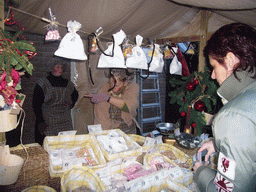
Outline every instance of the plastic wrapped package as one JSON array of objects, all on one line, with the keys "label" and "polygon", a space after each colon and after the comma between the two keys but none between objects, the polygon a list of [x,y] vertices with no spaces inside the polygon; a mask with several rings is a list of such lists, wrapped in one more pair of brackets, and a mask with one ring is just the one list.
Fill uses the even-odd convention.
[{"label": "plastic wrapped package", "polygon": [[[110,161],[119,158],[119,157],[124,158],[131,156],[138,156],[142,154],[142,147],[137,143],[129,137],[129,136],[119,129],[111,129],[113,130],[108,130],[100,132],[94,133],[96,132],[89,133],[95,135],[96,139],[98,138],[96,137],[102,138],[102,136],[108,136],[114,140],[115,138],[115,136],[123,139],[120,141],[119,145],[122,145],[125,150],[121,151],[114,153],[115,151],[110,152],[111,147],[112,149],[115,148],[114,145],[107,145],[106,142],[99,142],[99,140],[97,140],[99,143],[99,145],[103,154],[107,161]],[[127,143],[126,144],[126,148],[125,146],[123,142]]]},{"label": "plastic wrapped package", "polygon": [[76,165],[83,166],[88,166],[96,169],[105,165],[106,163],[105,159],[98,144],[94,135],[66,135],[62,136],[47,136],[44,141],[43,146],[44,148],[49,154],[50,167],[49,170],[51,177],[59,177],[67,170]]},{"label": "plastic wrapped package", "polygon": [[153,148],[150,152],[154,153],[158,153],[162,154],[166,156],[178,165],[178,166],[191,170],[193,165],[193,160],[186,154],[182,151],[172,145],[167,144],[165,143],[161,143],[163,144],[159,144]]}]

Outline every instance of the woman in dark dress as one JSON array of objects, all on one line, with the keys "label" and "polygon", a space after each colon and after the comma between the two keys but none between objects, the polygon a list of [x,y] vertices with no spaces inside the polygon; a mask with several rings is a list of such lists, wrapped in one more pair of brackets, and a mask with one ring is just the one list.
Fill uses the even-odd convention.
[{"label": "woman in dark dress", "polygon": [[59,132],[64,131],[73,130],[72,120],[71,115],[71,109],[75,104],[78,98],[78,93],[73,83],[67,79],[63,78],[62,75],[64,68],[65,64],[59,61],[55,60],[52,66],[51,71],[47,77],[44,77],[38,80],[36,84],[34,89],[33,100],[33,106],[34,112],[36,116],[35,131],[35,141],[42,145],[44,140],[45,136],[56,136]]}]

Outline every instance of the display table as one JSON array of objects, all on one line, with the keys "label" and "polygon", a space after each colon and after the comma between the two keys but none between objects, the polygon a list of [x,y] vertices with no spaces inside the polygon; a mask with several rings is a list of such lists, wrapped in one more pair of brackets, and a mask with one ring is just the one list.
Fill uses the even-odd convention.
[{"label": "display table", "polygon": [[[24,163],[17,180],[14,184],[5,186],[0,186],[0,191],[3,192],[20,192],[25,189],[32,186],[37,185],[45,185],[50,187],[54,189],[58,192],[60,191],[60,179],[59,177],[53,178],[50,177],[49,170],[49,156],[47,152],[43,149],[43,147],[38,144],[27,144],[29,145],[25,145],[25,147],[28,153],[28,159],[26,152],[20,145],[16,147],[11,148],[10,151],[13,155],[14,154],[18,155],[24,158]],[[195,154],[197,149],[189,150],[191,149],[185,149],[174,143],[174,146],[181,150],[192,158],[194,154]]]}]

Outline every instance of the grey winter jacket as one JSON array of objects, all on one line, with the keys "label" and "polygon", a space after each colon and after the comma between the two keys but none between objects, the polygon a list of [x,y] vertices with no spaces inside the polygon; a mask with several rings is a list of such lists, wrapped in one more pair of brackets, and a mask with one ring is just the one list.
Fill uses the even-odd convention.
[{"label": "grey winter jacket", "polygon": [[238,72],[237,75],[240,81],[235,78],[233,74],[225,80],[218,90],[218,94],[226,100],[227,102],[215,116],[212,127],[216,151],[219,152],[218,165],[217,172],[206,166],[199,167],[194,178],[199,188],[202,192],[209,191],[252,192],[256,191],[256,80],[251,78],[246,71]]}]

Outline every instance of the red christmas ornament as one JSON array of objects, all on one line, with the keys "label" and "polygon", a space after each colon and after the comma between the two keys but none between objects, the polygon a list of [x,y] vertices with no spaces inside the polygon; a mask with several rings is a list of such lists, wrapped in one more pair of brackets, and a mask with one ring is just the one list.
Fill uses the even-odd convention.
[{"label": "red christmas ornament", "polygon": [[185,112],[181,112],[181,116],[183,117],[187,114]]},{"label": "red christmas ornament", "polygon": [[198,101],[194,104],[194,109],[197,111],[201,112],[205,110],[205,106],[206,107],[204,102],[200,100]]},{"label": "red christmas ornament", "polygon": [[196,127],[196,123],[193,123],[192,126],[194,129]]},{"label": "red christmas ornament", "polygon": [[186,85],[186,89],[191,92],[192,91],[195,89],[195,84],[192,82],[188,82]]},{"label": "red christmas ornament", "polygon": [[193,83],[196,85],[200,84],[199,83],[199,80],[197,79],[193,79]]}]

